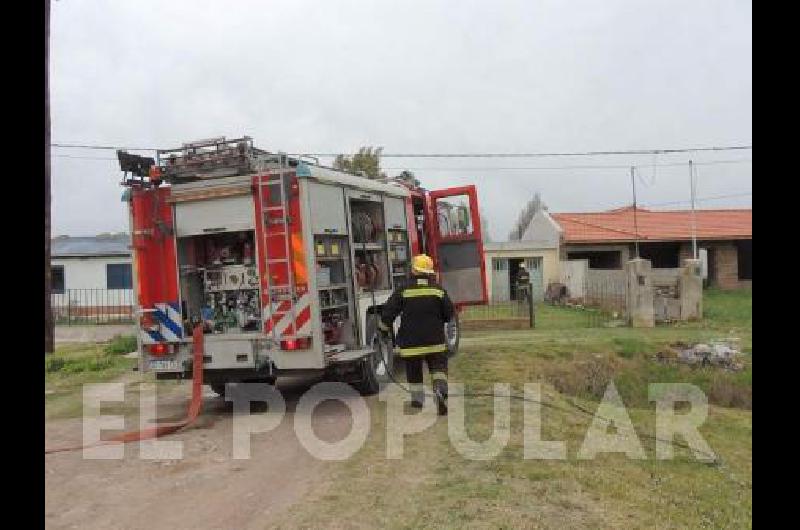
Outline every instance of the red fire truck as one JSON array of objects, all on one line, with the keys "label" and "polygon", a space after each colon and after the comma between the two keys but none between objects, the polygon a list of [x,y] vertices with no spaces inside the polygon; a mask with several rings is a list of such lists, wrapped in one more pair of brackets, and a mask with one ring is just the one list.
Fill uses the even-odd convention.
[{"label": "red fire truck", "polygon": [[[376,349],[376,317],[392,290],[409,279],[411,256],[425,251],[434,259],[440,280],[457,306],[485,303],[487,298],[480,222],[475,186],[428,191],[402,180],[380,181],[324,167],[312,158],[265,151],[254,147],[250,137],[229,140],[218,138],[183,144],[180,148],[159,150],[155,159],[118,152],[130,215],[141,371],[154,371],[158,379],[191,378],[193,363],[191,329],[201,323],[204,329],[203,381],[223,395],[226,382],[274,382],[279,375],[319,374],[350,382],[365,393],[375,393],[387,376],[384,356]],[[451,355],[458,350],[459,328],[457,316],[445,326]]]}]

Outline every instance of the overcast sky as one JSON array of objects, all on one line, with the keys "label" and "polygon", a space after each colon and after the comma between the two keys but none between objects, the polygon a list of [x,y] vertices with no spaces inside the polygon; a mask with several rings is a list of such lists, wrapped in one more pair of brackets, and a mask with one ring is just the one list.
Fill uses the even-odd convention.
[{"label": "overcast sky", "polygon": [[[52,3],[51,82],[53,141],[144,147],[173,147],[184,141],[215,136],[252,136],[260,148],[293,152],[352,152],[362,145],[383,146],[386,153],[562,152],[752,144],[752,9],[749,1],[530,0],[522,1],[227,1],[63,0]],[[588,211],[617,207],[631,202],[629,164],[640,166],[637,192],[641,203],[685,208],[689,196],[688,157],[702,162],[733,161],[699,166],[698,197],[714,197],[750,193],[752,184],[752,151],[686,155],[530,158],[526,159],[383,159],[390,176],[410,167],[428,189],[475,182],[494,239],[504,239],[523,204],[537,190],[551,211]],[[118,170],[113,151],[57,149],[53,150],[53,234],[78,235],[128,230]],[[702,201],[702,207],[750,206],[750,195]],[[563,166],[616,166],[567,169]]]}]

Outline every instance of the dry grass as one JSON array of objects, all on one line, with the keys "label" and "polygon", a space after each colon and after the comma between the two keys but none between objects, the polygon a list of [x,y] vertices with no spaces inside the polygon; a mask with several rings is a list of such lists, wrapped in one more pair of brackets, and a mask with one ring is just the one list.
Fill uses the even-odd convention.
[{"label": "dry grass", "polygon": [[[594,528],[606,527],[657,528],[711,527],[716,528],[752,528],[752,413],[748,410],[752,397],[752,360],[748,357],[745,371],[736,373],[668,366],[653,361],[653,354],[676,340],[691,342],[732,334],[738,335],[747,351],[751,351],[750,313],[738,306],[749,303],[748,296],[732,295],[719,304],[712,292],[711,313],[720,319],[648,330],[571,328],[567,331],[555,324],[550,329],[474,332],[462,340],[462,351],[451,363],[451,380],[466,382],[471,390],[488,390],[493,382],[509,382],[517,393],[526,381],[544,380],[548,402],[565,405],[567,394],[592,410],[609,381],[614,379],[638,433],[655,434],[655,414],[646,392],[648,382],[692,382],[706,390],[710,400],[728,407],[712,406],[700,432],[726,464],[724,468],[704,465],[679,448],[673,461],[655,461],[653,442],[641,438],[648,458],[641,462],[612,453],[590,461],[575,458],[590,421],[581,415],[543,409],[543,439],[567,441],[567,461],[525,460],[522,451],[522,411],[519,402],[512,402],[511,441],[497,458],[487,461],[470,461],[457,454],[448,440],[446,420],[441,418],[425,432],[406,437],[405,460],[385,459],[384,408],[380,402],[373,406],[373,427],[367,444],[352,460],[331,467],[332,477],[301,505],[271,524],[280,528]],[[488,438],[493,421],[491,400],[467,400],[467,430],[475,441]],[[559,324],[559,315],[550,314],[551,323]]]}]

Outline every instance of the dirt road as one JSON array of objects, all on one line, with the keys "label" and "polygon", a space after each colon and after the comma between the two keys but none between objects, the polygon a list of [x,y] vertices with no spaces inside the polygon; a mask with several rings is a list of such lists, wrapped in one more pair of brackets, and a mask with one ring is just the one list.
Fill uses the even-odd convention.
[{"label": "dirt road", "polygon": [[[183,458],[179,460],[156,461],[140,459],[138,443],[126,445],[124,460],[84,460],[81,451],[45,455],[45,474],[46,490],[45,519],[47,528],[148,529],[265,528],[274,516],[300,500],[316,484],[321,483],[335,464],[313,458],[297,440],[293,424],[295,405],[301,394],[314,381],[279,382],[287,403],[287,413],[279,426],[271,432],[251,435],[251,459],[235,461],[232,457],[232,407],[206,388],[203,414],[194,426],[166,439],[183,441]],[[327,441],[341,440],[349,431],[352,421],[348,407],[336,401],[325,401],[315,409],[311,420],[317,437]],[[81,419],[49,421],[46,425],[46,447],[80,442],[82,435]],[[189,388],[187,383],[159,392],[158,417],[181,416],[185,410]],[[129,420],[125,428],[131,428],[135,422]]]}]

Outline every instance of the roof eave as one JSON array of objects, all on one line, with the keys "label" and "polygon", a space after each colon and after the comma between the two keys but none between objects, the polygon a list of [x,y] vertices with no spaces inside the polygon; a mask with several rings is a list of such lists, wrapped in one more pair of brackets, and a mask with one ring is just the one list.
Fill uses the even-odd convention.
[{"label": "roof eave", "polygon": [[[574,244],[578,243],[597,244],[610,243],[608,244],[635,243],[637,239],[630,238],[610,239],[578,239],[564,238],[564,244]],[[752,239],[752,234],[743,235],[713,236],[697,235],[696,240],[707,241],[728,241],[735,240]],[[642,236],[638,240],[640,242],[661,242],[684,241],[691,241],[693,237],[659,238],[650,238]]]},{"label": "roof eave", "polygon": [[115,253],[108,252],[99,254],[95,253],[80,253],[58,254],[52,254],[50,259],[61,258],[78,258],[95,257],[99,258],[106,257],[129,257],[133,254],[131,252],[121,253]]}]

